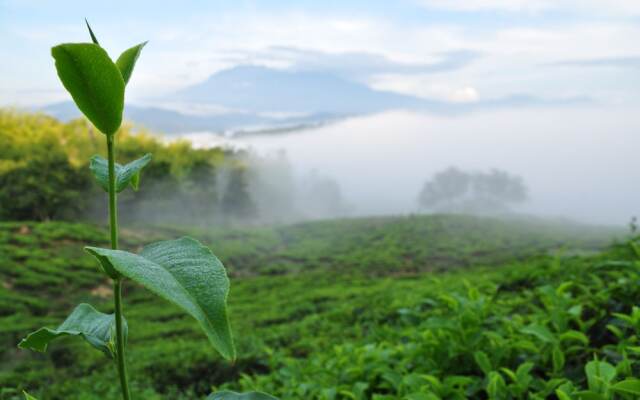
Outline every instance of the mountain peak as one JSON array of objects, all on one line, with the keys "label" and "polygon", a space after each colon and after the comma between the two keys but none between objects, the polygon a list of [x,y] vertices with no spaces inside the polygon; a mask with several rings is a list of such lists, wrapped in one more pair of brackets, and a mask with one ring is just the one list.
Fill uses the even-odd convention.
[{"label": "mountain peak", "polygon": [[332,113],[342,114],[375,112],[391,108],[407,107],[418,103],[420,99],[388,92],[376,91],[361,83],[349,81],[329,72],[279,69],[256,65],[240,65],[214,73],[205,81],[179,91],[174,98],[178,100],[196,103],[214,104],[220,106],[252,112]]}]

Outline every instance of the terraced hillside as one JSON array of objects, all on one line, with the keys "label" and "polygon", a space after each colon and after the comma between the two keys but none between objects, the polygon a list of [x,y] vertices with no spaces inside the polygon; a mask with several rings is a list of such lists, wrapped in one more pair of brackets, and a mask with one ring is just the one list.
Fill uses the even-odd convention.
[{"label": "terraced hillside", "polygon": [[[339,399],[536,398],[553,395],[560,386],[568,395],[587,386],[583,366],[596,355],[618,365],[618,380],[636,372],[637,324],[613,312],[633,314],[632,307],[640,297],[639,277],[627,247],[621,245],[600,255],[587,255],[606,247],[614,232],[538,221],[516,220],[507,221],[457,216],[437,216],[329,221],[283,227],[190,232],[210,246],[232,271],[230,309],[240,357],[233,366],[218,359],[193,321],[176,308],[129,283],[125,289],[125,312],[130,326],[129,361],[136,399],[196,399],[225,382],[231,387],[262,388],[287,399]],[[45,325],[55,327],[77,302],[89,302],[103,311],[111,311],[110,288],[92,258],[82,252],[83,244],[106,245],[106,230],[96,226],[63,223],[1,223],[0,232],[0,399],[13,399],[25,387],[42,399],[108,399],[117,397],[116,374],[110,362],[84,344],[69,338],[54,344],[45,355],[16,350],[15,344],[30,330]],[[164,227],[154,238],[144,228],[123,232],[123,247],[136,250],[144,243],[185,232]]]}]

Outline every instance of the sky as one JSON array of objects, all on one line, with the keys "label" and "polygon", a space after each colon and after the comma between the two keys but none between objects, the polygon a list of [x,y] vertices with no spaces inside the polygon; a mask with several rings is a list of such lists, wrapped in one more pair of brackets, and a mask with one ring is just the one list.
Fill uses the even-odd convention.
[{"label": "sky", "polygon": [[474,102],[517,94],[525,94],[545,99],[584,98],[592,101],[620,104],[636,101],[640,80],[640,45],[640,2],[633,0],[431,0],[369,1],[183,1],[179,2],[121,1],[100,2],[70,1],[0,0],[0,104],[13,105],[44,104],[66,98],[51,66],[49,47],[60,42],[88,40],[83,18],[88,18],[100,40],[114,57],[133,44],[149,39],[144,61],[136,71],[136,83],[128,92],[131,102],[150,100],[203,80],[216,71],[236,65],[249,63],[286,68],[324,68],[364,82],[375,88],[456,102]]},{"label": "sky", "polygon": [[[48,48],[60,42],[89,41],[83,18],[88,18],[102,45],[114,56],[136,43],[149,40],[127,92],[127,102],[149,104],[224,69],[247,64],[294,70],[323,70],[376,88],[445,102],[477,104],[473,112],[454,116],[422,115],[399,111],[361,117],[322,128],[271,139],[256,138],[244,142],[262,152],[284,147],[295,164],[302,168],[319,170],[337,178],[352,202],[364,205],[362,213],[396,213],[413,211],[421,182],[431,174],[452,164],[471,169],[503,168],[526,178],[533,196],[526,210],[547,215],[562,215],[600,223],[622,223],[640,212],[640,163],[638,159],[640,119],[640,0],[481,0],[315,1],[182,1],[178,2],[118,1],[107,2],[0,0],[0,105],[31,107],[69,99],[56,78]],[[515,95],[538,99],[534,104],[515,107],[480,107]]]}]

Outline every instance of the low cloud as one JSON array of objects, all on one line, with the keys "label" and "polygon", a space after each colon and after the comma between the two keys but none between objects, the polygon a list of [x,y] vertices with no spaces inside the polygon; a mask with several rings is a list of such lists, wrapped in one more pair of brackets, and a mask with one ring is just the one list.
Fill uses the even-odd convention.
[{"label": "low cloud", "polygon": [[351,75],[389,73],[434,73],[458,70],[468,65],[481,56],[479,52],[468,50],[459,50],[444,52],[436,54],[437,61],[429,63],[414,63],[397,61],[380,54],[363,52],[332,53],[282,46],[277,46],[270,49],[276,53],[289,58],[296,69],[304,69],[332,71],[336,73]]},{"label": "low cloud", "polygon": [[430,74],[455,71],[467,67],[482,56],[481,52],[464,49],[439,52],[428,58],[433,58],[432,62],[418,62],[400,61],[379,53],[359,51],[345,52],[330,52],[291,46],[271,46],[265,50],[249,52],[235,52],[227,57],[227,61],[234,61],[239,64],[259,64],[280,66],[296,70],[329,72],[349,79],[360,80],[365,80],[373,75],[384,74]]},{"label": "low cloud", "polygon": [[554,66],[579,67],[607,67],[630,68],[640,68],[640,56],[631,56],[629,57],[610,57],[602,58],[582,59],[561,61],[549,64],[549,65]]}]

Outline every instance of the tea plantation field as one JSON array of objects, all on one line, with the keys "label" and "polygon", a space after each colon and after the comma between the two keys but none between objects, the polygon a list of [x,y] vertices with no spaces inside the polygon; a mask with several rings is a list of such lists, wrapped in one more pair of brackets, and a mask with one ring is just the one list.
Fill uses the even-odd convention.
[{"label": "tea plantation field", "polygon": [[[227,266],[231,276],[230,313],[239,356],[233,365],[218,358],[193,320],[174,307],[129,282],[125,287],[125,313],[129,326],[129,368],[135,399],[202,399],[215,387],[264,390],[285,399],[520,399],[633,399],[640,390],[640,347],[640,265],[630,243],[623,242],[624,232],[530,219],[502,220],[460,216],[414,216],[314,222],[282,227],[199,231],[173,227],[124,229],[122,246],[135,251],[147,242],[188,233],[209,245]],[[54,342],[46,354],[17,350],[16,344],[28,332],[41,326],[56,327],[78,302],[89,302],[105,313],[112,311],[110,287],[93,259],[82,251],[82,245],[107,245],[105,228],[83,224],[54,222],[48,223],[0,223],[0,399],[15,399],[24,388],[41,399],[116,399],[119,392],[116,373],[110,360],[75,338]],[[621,242],[611,242],[615,234]]]}]

